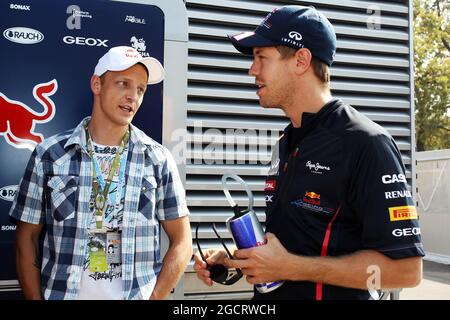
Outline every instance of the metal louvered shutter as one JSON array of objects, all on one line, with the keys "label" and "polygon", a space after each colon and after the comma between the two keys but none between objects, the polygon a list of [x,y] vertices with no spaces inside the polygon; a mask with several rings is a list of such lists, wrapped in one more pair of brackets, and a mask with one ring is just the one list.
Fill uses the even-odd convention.
[{"label": "metal louvered shutter", "polygon": [[[199,234],[203,248],[220,246],[211,228],[211,223],[215,221],[221,235],[227,239],[227,243],[232,243],[223,221],[232,214],[221,188],[220,179],[223,173],[232,172],[239,175],[250,184],[255,196],[255,208],[260,220],[264,222],[264,176],[267,171],[272,146],[288,121],[279,110],[261,108],[252,85],[255,79],[247,74],[252,59],[238,53],[227,39],[227,34],[253,30],[268,12],[279,6],[291,4],[313,5],[330,19],[337,33],[338,47],[336,58],[331,70],[333,95],[342,99],[388,130],[395,139],[402,153],[408,176],[414,191],[415,173],[413,166],[414,125],[411,66],[411,4],[407,1],[396,0],[388,1],[255,1],[233,0],[186,0],[189,20],[188,67],[187,148],[186,185],[188,206],[191,212],[191,223],[194,239],[196,226],[200,223]],[[229,287],[216,284],[211,288],[205,286],[196,277],[190,264],[185,275],[185,297],[189,299],[212,298],[246,298],[252,296],[251,287],[242,279],[236,285]],[[246,205],[246,194],[241,190],[233,194],[240,205]]]}]

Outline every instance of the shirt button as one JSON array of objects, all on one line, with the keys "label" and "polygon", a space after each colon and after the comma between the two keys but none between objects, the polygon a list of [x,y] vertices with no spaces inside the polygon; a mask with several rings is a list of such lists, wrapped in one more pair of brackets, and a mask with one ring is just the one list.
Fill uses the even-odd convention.
[{"label": "shirt button", "polygon": [[82,250],[86,249],[85,248],[84,245],[80,246],[81,251]]}]

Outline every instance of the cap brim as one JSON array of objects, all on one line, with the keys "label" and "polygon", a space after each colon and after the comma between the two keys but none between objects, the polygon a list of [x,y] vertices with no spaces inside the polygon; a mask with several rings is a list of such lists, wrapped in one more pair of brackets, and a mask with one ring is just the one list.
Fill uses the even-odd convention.
[{"label": "cap brim", "polygon": [[270,40],[254,32],[244,32],[234,35],[227,35],[230,40],[235,48],[240,52],[244,54],[253,55],[253,47],[259,47],[274,46],[278,45],[278,43]]},{"label": "cap brim", "polygon": [[99,62],[96,67],[94,73],[95,75],[100,76],[108,71],[122,71],[127,69],[138,63],[142,63],[147,69],[149,76],[147,84],[155,84],[161,82],[164,78],[164,69],[160,62],[156,59],[152,57],[147,57],[140,60],[130,62],[125,60],[120,64],[117,65],[113,68],[106,69],[103,64]]},{"label": "cap brim", "polygon": [[149,75],[148,84],[155,84],[161,82],[164,78],[164,70],[161,64],[157,59],[150,57],[146,58],[144,58],[138,62],[141,63],[147,68]]}]

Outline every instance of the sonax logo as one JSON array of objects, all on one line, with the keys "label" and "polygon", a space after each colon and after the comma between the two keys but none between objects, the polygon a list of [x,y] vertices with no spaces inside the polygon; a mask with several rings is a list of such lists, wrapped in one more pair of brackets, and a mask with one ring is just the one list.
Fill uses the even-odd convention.
[{"label": "sonax logo", "polygon": [[10,4],[10,9],[16,10],[20,10],[29,11],[31,10],[29,5],[12,4]]}]

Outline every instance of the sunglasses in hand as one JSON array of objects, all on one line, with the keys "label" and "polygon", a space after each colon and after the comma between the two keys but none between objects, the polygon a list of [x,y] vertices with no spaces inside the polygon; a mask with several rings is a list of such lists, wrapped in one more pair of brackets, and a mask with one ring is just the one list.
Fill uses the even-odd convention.
[{"label": "sunglasses in hand", "polygon": [[[196,227],[196,230],[195,234],[198,250],[202,259],[206,264],[207,268],[210,272],[210,278],[215,282],[219,283],[223,285],[231,285],[237,282],[243,275],[240,269],[235,269],[235,271],[230,270],[221,264],[216,264],[212,265],[208,264],[204,255],[201,248],[198,236],[199,223]],[[228,255],[231,260],[233,257],[222,238],[220,236],[217,231],[215,224],[213,222],[212,227],[214,232],[224,248]]]}]

